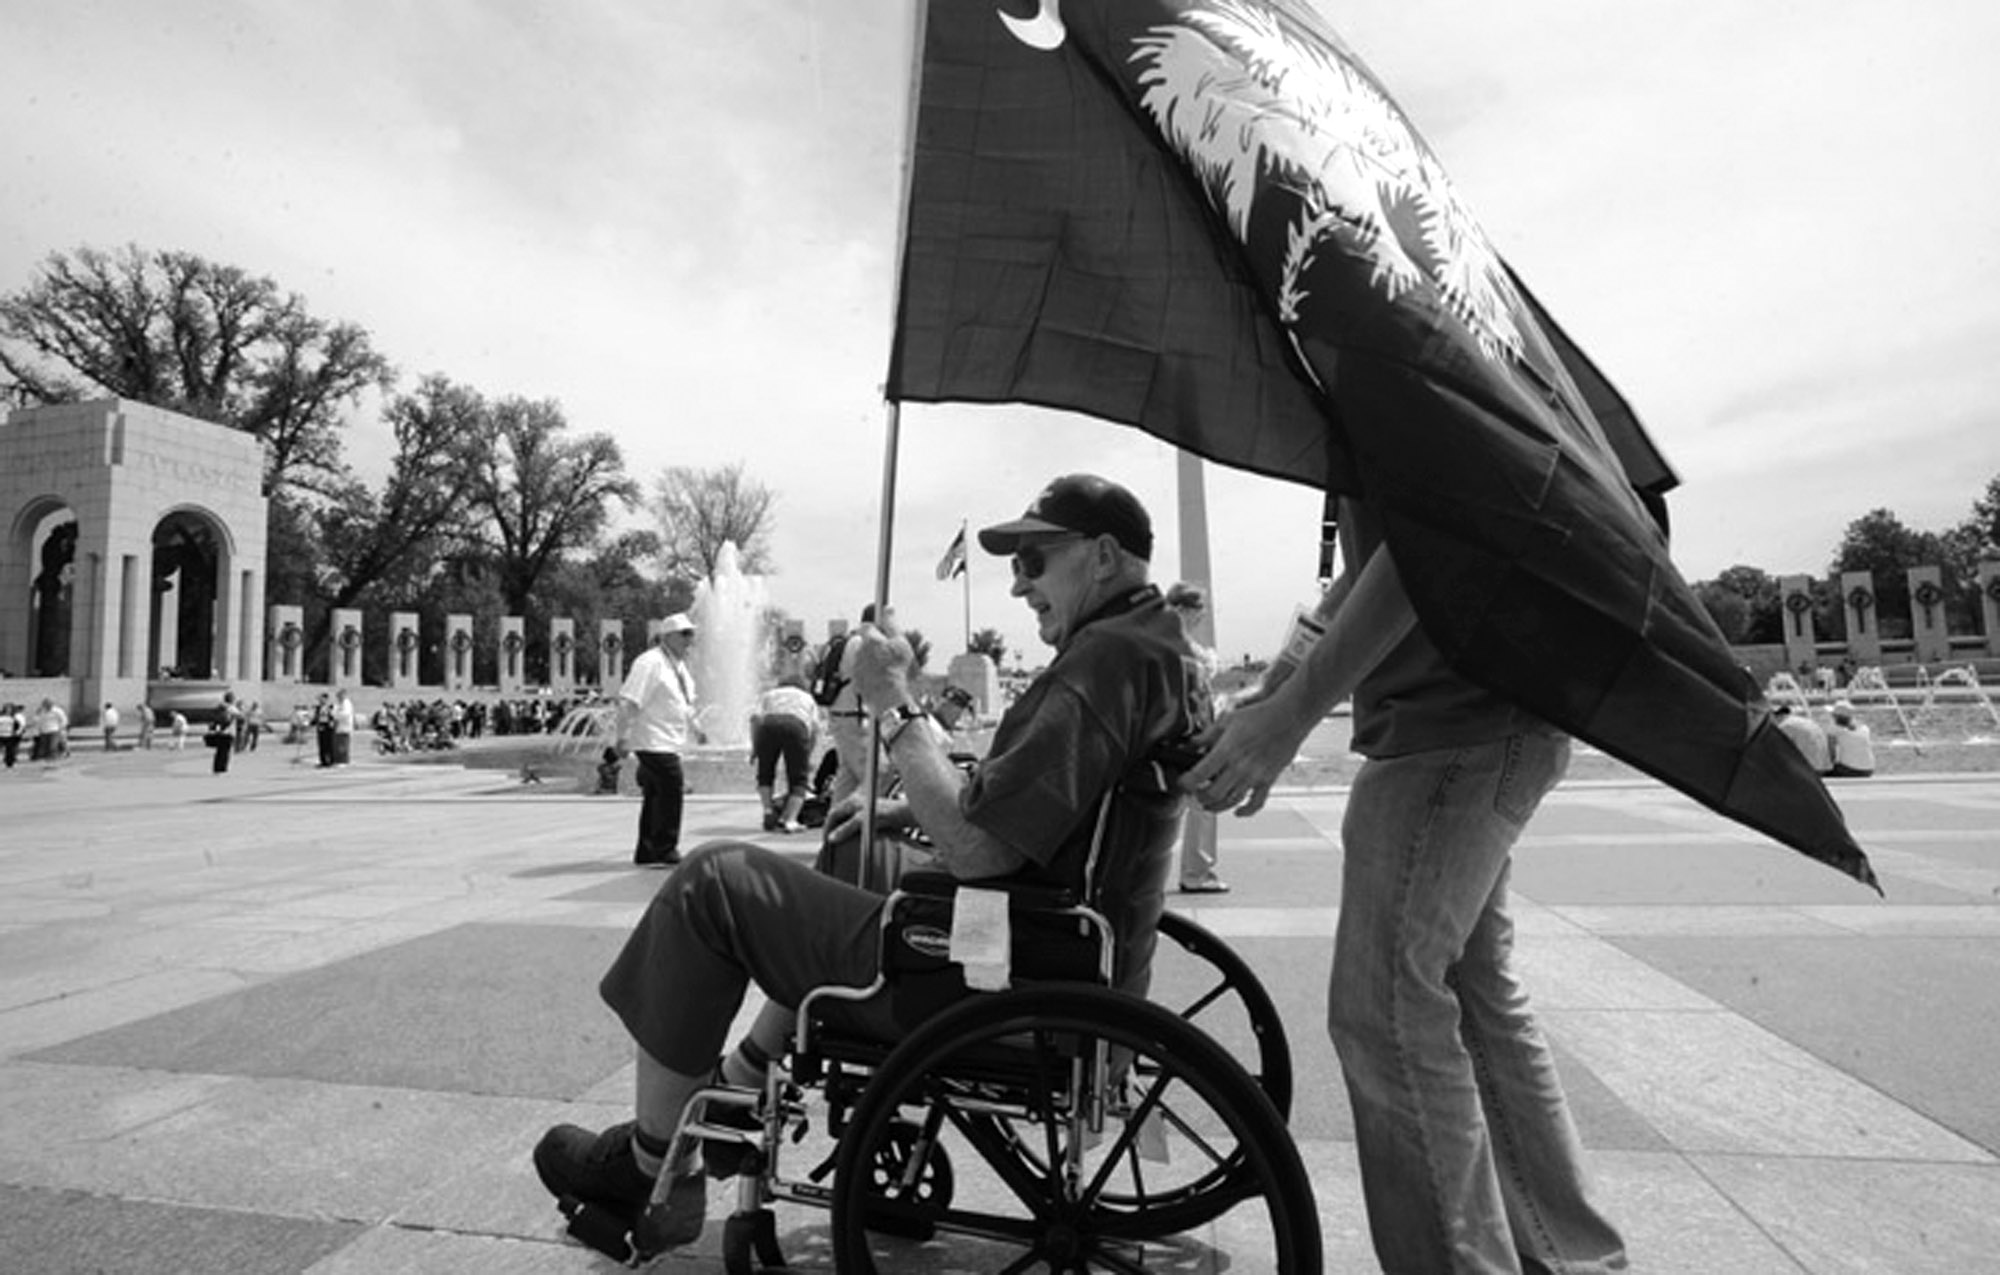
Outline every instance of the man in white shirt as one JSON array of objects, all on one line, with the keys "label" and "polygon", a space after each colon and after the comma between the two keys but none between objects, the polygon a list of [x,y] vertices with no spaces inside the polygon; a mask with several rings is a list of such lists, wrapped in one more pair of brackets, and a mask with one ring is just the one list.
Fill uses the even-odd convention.
[{"label": "man in white shirt", "polygon": [[1843,700],[1834,704],[1831,710],[1833,725],[1827,733],[1831,766],[1828,772],[1830,777],[1866,777],[1871,775],[1877,766],[1869,727],[1857,721],[1852,705]]},{"label": "man in white shirt", "polygon": [[677,613],[664,619],[656,645],[634,660],[618,696],[615,749],[637,757],[637,778],[643,797],[634,862],[640,866],[669,867],[681,861],[678,846],[682,819],[684,782],[680,755],[695,730],[695,685],[685,657],[694,640],[695,627],[686,613]]}]

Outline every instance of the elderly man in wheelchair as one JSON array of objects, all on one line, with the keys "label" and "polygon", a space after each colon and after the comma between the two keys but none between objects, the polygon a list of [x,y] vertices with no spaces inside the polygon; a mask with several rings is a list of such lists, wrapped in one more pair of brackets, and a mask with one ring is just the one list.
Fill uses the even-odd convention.
[{"label": "elderly man in wheelchair", "polygon": [[[893,1268],[883,1245],[957,1232],[1008,1251],[1003,1267],[1133,1269],[1137,1245],[1205,1225],[1246,1199],[1259,1200],[1279,1270],[1316,1269],[1319,1237],[1308,1184],[1282,1124],[1290,1072],[1267,1054],[1262,1083],[1183,1017],[1145,1001],[1179,815],[1173,752],[1209,722],[1208,688],[1178,623],[1148,579],[1153,534],[1147,513],[1126,488],[1088,474],[1054,480],[1019,519],[982,530],[981,546],[1013,560],[1013,593],[1029,605],[1056,657],[1000,720],[987,755],[967,772],[952,760],[947,740],[913,704],[908,643],[867,625],[855,640],[854,681],[902,778],[903,795],[877,807],[876,834],[921,827],[929,870],[856,885],[834,869],[844,847],[859,850],[855,800],[834,812],[818,869],[747,843],[699,847],[664,883],[599,989],[637,1044],[636,1119],[596,1134],[569,1124],[549,1130],[534,1151],[535,1168],[584,1242],[630,1261],[694,1241],[704,1226],[707,1172],[745,1174],[744,1205],[724,1241],[730,1270],[780,1264],[767,1199],[830,1204],[840,1269]],[[772,1079],[785,1061],[802,1082],[824,1084],[837,1150],[807,1184],[787,1183],[772,1165],[799,1089]],[[1147,1168],[1133,1185],[1111,1185],[1114,1163],[1133,1173],[1172,1134],[1203,1149],[1202,1164],[1180,1177]],[[769,1000],[747,1038],[725,1058],[726,1035],[752,981]],[[984,1184],[962,1171],[955,1192],[943,1145],[950,1134],[988,1167]],[[1225,949],[1225,980],[1275,1020],[1263,991]]]}]

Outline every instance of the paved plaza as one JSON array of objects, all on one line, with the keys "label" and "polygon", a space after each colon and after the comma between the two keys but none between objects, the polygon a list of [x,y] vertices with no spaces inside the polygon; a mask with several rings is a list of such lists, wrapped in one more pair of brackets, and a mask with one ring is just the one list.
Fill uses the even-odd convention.
[{"label": "paved plaza", "polygon": [[[565,1118],[596,1127],[628,1112],[630,1045],[594,993],[596,978],[661,877],[628,866],[637,803],[525,785],[509,772],[370,760],[325,772],[269,744],[220,778],[203,751],[100,754],[0,773],[0,1271],[21,1272],[592,1272],[613,1264],[569,1243],[527,1160],[539,1131]],[[1889,893],[1885,900],[1648,782],[1569,783],[1551,797],[1519,852],[1515,880],[1525,974],[1557,1049],[1607,1209],[1628,1234],[1636,1271],[1709,1274],[1992,1271],[2000,1248],[2000,1013],[2000,779],[1937,777],[1851,782],[1836,791]],[[1254,820],[1223,820],[1223,871],[1236,889],[1189,908],[1247,957],[1282,1004],[1300,1075],[1293,1130],[1315,1179],[1331,1271],[1372,1271],[1347,1108],[1320,1019],[1337,897],[1341,790],[1285,792]],[[687,811],[690,840],[742,835],[757,824],[746,776],[743,794],[696,793]],[[799,1267],[829,1268],[824,1214],[783,1208],[780,1238]],[[662,1271],[714,1272],[730,1188],[717,1186],[705,1241],[658,1263]],[[803,840],[757,835],[766,845],[808,856]]]}]

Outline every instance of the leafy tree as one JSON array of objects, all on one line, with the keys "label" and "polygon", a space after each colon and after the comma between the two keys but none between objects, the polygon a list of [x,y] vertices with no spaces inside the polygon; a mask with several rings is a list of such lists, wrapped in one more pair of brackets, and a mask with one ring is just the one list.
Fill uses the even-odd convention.
[{"label": "leafy tree", "polygon": [[736,543],[743,572],[768,575],[774,573],[768,545],[774,496],[766,486],[746,475],[744,465],[740,462],[718,469],[671,466],[656,479],[652,509],[660,524],[663,566],[669,575],[694,580],[712,578],[724,543]]},{"label": "leafy tree", "polygon": [[1701,581],[1692,586],[1693,592],[1712,618],[1727,642],[1737,645],[1750,643],[1750,603],[1742,595],[1716,581]]},{"label": "leafy tree", "polygon": [[638,500],[638,487],[624,472],[622,453],[615,440],[603,433],[572,437],[558,403],[513,397],[495,403],[489,409],[480,460],[472,480],[470,499],[483,531],[493,536],[493,568],[507,612],[527,615],[538,582],[567,555],[591,547],[607,523],[611,501],[629,508]]},{"label": "leafy tree", "polygon": [[1005,638],[997,628],[981,628],[974,632],[968,645],[969,652],[985,654],[992,659],[996,668],[1002,667],[1007,650],[1007,644]]},{"label": "leafy tree", "polygon": [[348,480],[341,458],[340,412],[371,389],[387,392],[395,373],[360,326],[315,318],[297,294],[284,293],[270,280],[184,252],[146,252],[133,245],[113,254],[87,247],[50,256],[28,288],[0,299],[0,388],[23,404],[78,401],[96,395],[114,395],[221,423],[255,435],[266,445],[265,488],[273,495],[295,486],[331,494]]},{"label": "leafy tree", "polygon": [[2000,557],[2000,475],[1996,475],[1988,483],[1982,495],[1975,501],[1971,517],[1963,525],[1976,540],[1986,557]]},{"label": "leafy tree", "polygon": [[[1780,583],[1776,577],[1757,567],[1739,564],[1727,568],[1717,576],[1713,584],[1741,601],[1740,636],[1734,636],[1714,605],[1710,607],[1724,633],[1732,642],[1757,644],[1783,641],[1783,622]],[[1725,613],[1735,609],[1718,599]],[[1706,603],[1711,599],[1698,588],[1697,593]]]},{"label": "leafy tree", "polygon": [[414,391],[389,402],[384,414],[397,444],[390,471],[379,496],[353,480],[342,485],[318,511],[319,541],[324,553],[332,606],[350,606],[381,584],[402,601],[413,597],[446,549],[470,535],[472,485],[484,455],[485,406],[476,392],[433,374]]},{"label": "leafy tree", "polygon": [[1909,528],[1888,508],[1876,508],[1848,525],[1828,572],[1836,581],[1841,573],[1865,571],[1872,574],[1882,635],[1891,638],[1908,637],[1911,631],[1908,568],[1941,563],[1946,555],[1938,535]]}]

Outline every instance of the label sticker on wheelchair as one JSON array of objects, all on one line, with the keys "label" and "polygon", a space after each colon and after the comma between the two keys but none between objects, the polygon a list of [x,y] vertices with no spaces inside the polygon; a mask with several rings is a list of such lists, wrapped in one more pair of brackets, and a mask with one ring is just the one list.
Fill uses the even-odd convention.
[{"label": "label sticker on wheelchair", "polygon": [[950,952],[951,959],[963,965],[967,985],[975,990],[996,991],[1008,988],[1011,959],[1008,896],[1002,892],[960,886],[955,895]]}]

